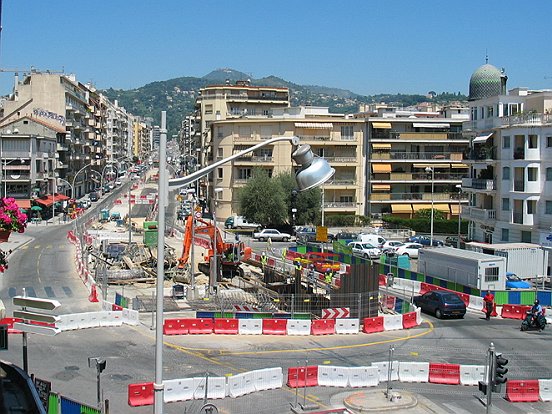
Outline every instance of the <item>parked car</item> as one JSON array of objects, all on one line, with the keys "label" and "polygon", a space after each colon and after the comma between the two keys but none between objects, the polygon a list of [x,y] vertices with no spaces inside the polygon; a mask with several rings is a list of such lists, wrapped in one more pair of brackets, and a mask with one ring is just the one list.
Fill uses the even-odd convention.
[{"label": "parked car", "polygon": [[97,193],[96,192],[92,192],[90,193],[89,194],[89,199],[91,202],[95,202],[97,201],[99,197]]},{"label": "parked car", "polygon": [[285,242],[291,240],[291,235],[287,233],[283,233],[275,229],[264,229],[260,232],[253,233],[253,238],[260,241],[264,241],[270,239],[273,241],[283,241]]},{"label": "parked car", "polygon": [[392,240],[388,240],[383,244],[382,248],[382,252],[385,253],[394,253],[394,251],[395,249],[403,244],[405,244],[401,241]]},{"label": "parked car", "polygon": [[520,278],[516,274],[511,272],[507,272],[506,275],[506,289],[528,289],[532,287],[532,285],[528,282],[524,281]]},{"label": "parked car", "polygon": [[347,244],[352,250],[353,255],[365,258],[366,259],[374,259],[379,258],[381,254],[381,250],[369,243],[355,242],[351,242]]},{"label": "parked car", "polygon": [[229,216],[225,222],[225,228],[230,229],[251,229],[256,231],[260,231],[262,227],[261,224],[248,222],[244,217],[240,216]]},{"label": "parked car", "polygon": [[[430,246],[431,242],[431,238],[428,236],[422,235],[416,236],[411,236],[408,241],[417,243],[421,244],[425,246]],[[431,244],[435,247],[444,246],[444,242],[440,240],[433,238],[433,243]]]},{"label": "parked car", "polygon": [[463,318],[466,312],[466,308],[465,303],[461,300],[459,296],[452,292],[446,291],[431,291],[419,296],[414,296],[413,301],[414,305],[418,307],[423,311],[429,313],[433,313],[439,319],[449,316],[456,316],[460,318]]},{"label": "parked car", "polygon": [[368,243],[379,248],[381,248],[383,245],[387,240],[381,236],[380,236],[376,234],[362,234],[362,233],[358,235],[357,240],[363,243]]},{"label": "parked car", "polygon": [[335,240],[346,240],[350,241],[357,240],[358,235],[357,233],[344,231],[345,232],[338,232],[334,237]]},{"label": "parked car", "polygon": [[425,247],[421,244],[412,242],[407,242],[395,248],[394,253],[397,255],[405,255],[410,257],[411,258],[418,258],[419,249]]}]

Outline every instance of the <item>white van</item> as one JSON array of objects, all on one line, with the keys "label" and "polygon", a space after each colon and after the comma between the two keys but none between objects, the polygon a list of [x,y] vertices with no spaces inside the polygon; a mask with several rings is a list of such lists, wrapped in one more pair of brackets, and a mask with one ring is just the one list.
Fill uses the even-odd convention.
[{"label": "white van", "polygon": [[258,231],[263,227],[260,224],[248,222],[244,217],[240,216],[231,216],[226,219],[225,224],[226,229],[252,229]]},{"label": "white van", "polygon": [[383,245],[387,240],[384,238],[376,234],[359,234],[357,240],[363,243],[368,243],[374,246],[375,247],[381,248]]}]

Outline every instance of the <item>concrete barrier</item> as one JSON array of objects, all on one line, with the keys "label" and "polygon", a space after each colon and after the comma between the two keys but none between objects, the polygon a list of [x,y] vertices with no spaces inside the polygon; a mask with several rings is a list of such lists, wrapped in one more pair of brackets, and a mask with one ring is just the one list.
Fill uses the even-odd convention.
[{"label": "concrete barrier", "polygon": [[322,386],[341,387],[347,387],[349,380],[349,368],[345,367],[322,365],[318,365],[318,385]]},{"label": "concrete barrier", "polygon": [[401,382],[420,382],[427,383],[429,380],[429,363],[425,362],[407,362],[401,361],[399,365],[399,378]]},{"label": "concrete barrier", "polygon": [[[379,374],[379,382],[383,382],[388,380],[388,361],[383,361],[381,362],[372,362],[372,366],[378,368]],[[392,361],[391,378],[392,381],[399,381],[399,376],[398,374],[399,370],[399,361]]]},{"label": "concrete barrier", "polygon": [[166,403],[192,400],[194,397],[194,393],[195,387],[193,378],[188,378],[184,379],[163,380],[164,388],[163,394],[164,402]]},{"label": "concrete barrier", "polygon": [[460,383],[463,385],[478,385],[478,382],[484,380],[485,367],[481,365],[460,365]]},{"label": "concrete barrier", "polygon": [[239,319],[239,326],[238,333],[241,335],[260,335],[263,333],[262,324],[262,320],[258,319]]},{"label": "concrete barrier", "polygon": [[403,316],[401,315],[386,315],[382,318],[384,319],[383,324],[385,332],[386,331],[395,330],[399,330],[403,329]]},{"label": "concrete barrier", "polygon": [[363,387],[374,387],[379,385],[379,367],[375,366],[369,367],[349,367],[349,386],[354,388]]},{"label": "concrete barrier", "polygon": [[293,336],[298,335],[302,335],[309,336],[311,331],[311,326],[312,320],[289,319],[287,323],[287,335],[291,335]]},{"label": "concrete barrier", "polygon": [[280,389],[283,385],[283,371],[281,367],[277,367],[275,368],[270,368],[252,371],[253,381],[256,391],[260,391],[274,389]]},{"label": "concrete barrier", "polygon": [[360,324],[359,319],[335,319],[335,334],[358,334],[360,329]]}]

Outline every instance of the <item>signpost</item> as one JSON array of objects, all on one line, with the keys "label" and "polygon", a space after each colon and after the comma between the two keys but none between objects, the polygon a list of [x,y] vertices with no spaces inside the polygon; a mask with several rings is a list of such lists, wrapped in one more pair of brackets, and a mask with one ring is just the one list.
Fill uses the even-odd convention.
[{"label": "signpost", "polygon": [[56,336],[61,330],[54,327],[35,324],[32,322],[37,322],[41,324],[53,324],[59,320],[58,316],[53,315],[40,312],[27,311],[28,308],[50,311],[54,310],[61,306],[60,302],[55,300],[31,297],[25,296],[25,289],[23,289],[23,296],[17,296],[13,297],[13,305],[22,307],[22,309],[14,311],[14,316],[23,319],[23,322],[18,322],[14,323],[14,329],[22,331],[23,349],[23,365],[24,371],[28,374],[27,338],[27,333],[32,333],[49,336]]}]

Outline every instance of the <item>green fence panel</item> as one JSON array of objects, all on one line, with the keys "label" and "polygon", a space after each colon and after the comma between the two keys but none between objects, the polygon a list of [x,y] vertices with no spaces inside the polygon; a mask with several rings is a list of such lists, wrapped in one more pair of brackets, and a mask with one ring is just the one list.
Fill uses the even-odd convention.
[{"label": "green fence panel", "polygon": [[253,315],[253,319],[259,319],[272,318],[272,314],[270,313],[254,313]]},{"label": "green fence panel", "polygon": [[48,414],[58,414],[58,404],[59,406],[58,399],[58,395],[54,393],[50,393],[48,403]]},{"label": "green fence panel", "polygon": [[301,246],[297,246],[297,253],[305,254],[307,252],[307,248],[306,246],[300,245]]},{"label": "green fence panel", "polygon": [[417,273],[416,272],[417,278],[416,280],[420,282],[424,282],[425,280],[425,278],[423,274]]},{"label": "green fence panel", "polygon": [[526,305],[533,305],[534,302],[536,298],[536,292],[534,291],[522,291],[521,294],[521,303],[519,304]]},{"label": "green fence panel", "polygon": [[95,408],[90,407],[82,405],[81,404],[81,409],[80,413],[83,414],[101,414],[101,411]]},{"label": "green fence panel", "polygon": [[495,293],[495,303],[498,305],[508,304],[509,300],[508,296],[509,296],[507,291],[498,291],[496,292]]},{"label": "green fence panel", "polygon": [[294,313],[293,315],[293,319],[309,320],[312,318],[310,313]]}]

